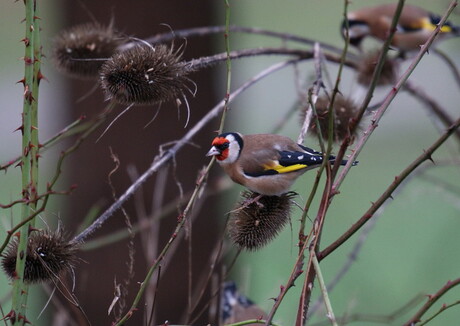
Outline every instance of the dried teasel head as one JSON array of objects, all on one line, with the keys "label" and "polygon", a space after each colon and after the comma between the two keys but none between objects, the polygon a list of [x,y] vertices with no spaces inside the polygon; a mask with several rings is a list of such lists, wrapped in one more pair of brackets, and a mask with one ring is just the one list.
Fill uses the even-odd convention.
[{"label": "dried teasel head", "polygon": [[256,193],[245,190],[242,194],[243,199],[232,212],[230,217],[228,230],[231,240],[240,248],[253,251],[259,249],[267,244],[278,235],[289,220],[292,206],[292,198],[296,196],[296,193],[292,192],[285,193],[280,196],[262,196],[257,199],[260,195]]},{"label": "dried teasel head", "polygon": [[[333,133],[333,141],[339,142],[350,136],[354,137],[360,129],[356,127],[354,135],[350,135],[350,122],[355,118],[359,108],[355,105],[353,101],[337,94],[334,101],[333,108],[334,112]],[[330,103],[329,97],[323,96],[318,98],[315,107],[323,140],[328,138],[328,131],[329,121],[328,110]],[[318,128],[316,118],[313,117],[310,124],[310,130],[313,135],[318,135]]]},{"label": "dried teasel head", "polygon": [[[380,54],[380,50],[378,50],[365,55],[363,59],[360,63],[357,68],[357,79],[358,83],[365,86],[369,86],[372,80],[373,74],[376,66],[379,59]],[[377,84],[379,86],[387,85],[396,83],[399,65],[398,64],[397,58],[391,58],[387,57],[383,65]]]},{"label": "dried teasel head", "polygon": [[55,37],[53,46],[52,57],[56,67],[61,71],[73,77],[85,79],[97,79],[99,70],[106,59],[110,58],[117,50],[120,45],[126,42],[127,38],[115,31],[112,25],[106,26],[96,23],[87,23],[72,27],[63,31]]},{"label": "dried teasel head", "polygon": [[184,92],[190,91],[189,85],[194,83],[187,76],[192,69],[189,64],[181,60],[181,52],[162,44],[153,46],[141,43],[123,52],[116,54],[106,61],[102,67],[100,73],[100,78],[101,86],[105,93],[107,99],[113,99],[122,104],[153,104],[181,98],[185,98]]},{"label": "dried teasel head", "polygon": [[[76,261],[76,253],[78,249],[78,244],[65,240],[61,230],[53,232],[44,230],[32,231],[28,239],[24,276],[25,283],[38,283],[56,280],[63,273],[71,269]],[[1,266],[10,279],[17,277],[16,268],[16,263],[18,247],[18,238],[10,243],[2,257]]]}]

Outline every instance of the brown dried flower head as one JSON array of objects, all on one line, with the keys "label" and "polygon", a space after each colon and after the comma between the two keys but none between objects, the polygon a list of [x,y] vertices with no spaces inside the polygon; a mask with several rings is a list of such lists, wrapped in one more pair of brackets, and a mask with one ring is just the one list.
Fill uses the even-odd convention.
[{"label": "brown dried flower head", "polygon": [[[76,261],[76,253],[78,249],[78,244],[65,240],[61,231],[52,232],[50,231],[41,230],[32,232],[28,240],[27,252],[26,257],[24,276],[24,281],[28,283],[40,283],[58,279],[60,275],[66,271],[71,269]],[[1,264],[4,271],[12,280],[17,276],[16,269],[16,264],[18,245],[18,240],[14,239],[9,245],[6,251],[2,256],[2,260]]]},{"label": "brown dried flower head", "polygon": [[98,72],[105,60],[111,57],[117,50],[120,45],[126,42],[126,38],[114,30],[112,26],[104,26],[97,23],[88,23],[75,26],[67,30],[62,31],[54,40],[52,57],[57,68],[61,71],[73,77],[85,79],[94,79],[98,77]]},{"label": "brown dried flower head", "polygon": [[165,45],[159,45],[153,46],[145,44],[140,44],[125,51],[116,54],[103,64],[100,73],[100,82],[107,99],[114,99],[119,103],[128,105],[133,103],[138,104],[152,104],[159,103],[170,100],[174,100],[184,96],[185,91],[190,91],[188,84],[193,83],[186,75],[192,70],[189,64],[181,60],[181,53]]},{"label": "brown dried flower head", "polygon": [[[360,130],[356,127],[354,135],[350,135],[349,129],[350,121],[354,119],[359,109],[354,103],[353,101],[337,94],[333,106],[334,113],[333,134],[333,141],[339,142],[349,136],[356,136],[356,133]],[[328,119],[328,110],[330,103],[329,97],[322,96],[318,98],[315,106],[321,132],[323,139],[328,139],[328,128],[329,124]],[[310,130],[313,135],[318,135],[318,129],[315,117],[313,117],[310,124]]]},{"label": "brown dried flower head", "polygon": [[291,191],[280,196],[261,196],[257,202],[249,202],[259,196],[259,194],[245,190],[242,194],[243,199],[232,212],[230,217],[228,230],[231,240],[240,248],[253,251],[259,249],[267,244],[278,235],[289,220],[292,206],[291,200],[297,194]]},{"label": "brown dried flower head", "polygon": [[[373,52],[366,54],[358,66],[357,73],[358,73],[357,78],[358,83],[362,85],[369,86],[372,80],[372,77],[380,55],[380,50],[378,50]],[[377,85],[380,86],[392,84],[396,83],[397,80],[398,66],[397,58],[392,58],[386,57]]]}]

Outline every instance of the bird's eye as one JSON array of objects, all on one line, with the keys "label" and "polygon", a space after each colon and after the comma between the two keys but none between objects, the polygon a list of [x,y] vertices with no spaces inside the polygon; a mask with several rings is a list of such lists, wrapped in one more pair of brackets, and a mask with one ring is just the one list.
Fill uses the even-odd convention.
[{"label": "bird's eye", "polygon": [[229,147],[229,143],[227,142],[217,145],[214,146],[219,149],[221,151],[222,151],[228,148]]}]

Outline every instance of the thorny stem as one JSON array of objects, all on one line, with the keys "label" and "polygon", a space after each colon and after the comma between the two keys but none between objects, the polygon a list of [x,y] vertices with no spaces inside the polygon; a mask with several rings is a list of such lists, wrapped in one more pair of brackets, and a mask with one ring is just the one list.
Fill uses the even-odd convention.
[{"label": "thorny stem", "polygon": [[404,324],[404,326],[414,326],[418,323],[420,322],[420,318],[428,311],[428,309],[432,307],[434,303],[446,293],[454,287],[460,284],[460,278],[459,278],[452,281],[448,281],[445,285],[434,294],[428,296],[428,300],[415,314],[409,321]]},{"label": "thorny stem", "polygon": [[28,293],[28,286],[24,281],[24,272],[26,261],[28,240],[30,231],[34,226],[34,218],[27,219],[36,209],[36,203],[33,199],[37,196],[38,178],[38,90],[39,82],[42,77],[40,71],[41,57],[40,30],[38,14],[38,3],[34,0],[24,0],[26,14],[25,25],[26,29],[23,41],[25,45],[25,53],[24,58],[25,68],[24,77],[22,81],[24,86],[23,103],[23,120],[21,128],[22,134],[22,157],[21,161],[22,175],[22,196],[26,199],[32,199],[32,201],[22,205],[21,214],[21,220],[26,221],[20,228],[16,262],[16,274],[13,280],[12,307],[9,318],[13,325],[23,325],[29,322],[26,317]]}]

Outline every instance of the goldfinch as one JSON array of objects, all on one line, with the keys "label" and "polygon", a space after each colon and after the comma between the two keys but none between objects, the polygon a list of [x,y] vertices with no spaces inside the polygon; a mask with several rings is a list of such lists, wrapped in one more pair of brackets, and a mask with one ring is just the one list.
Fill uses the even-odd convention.
[{"label": "goldfinch", "polygon": [[[421,45],[425,43],[436,26],[440,21],[440,17],[416,6],[409,5],[405,5],[400,16],[396,32],[393,38],[391,45],[403,52],[407,52],[419,50]],[[367,7],[348,13],[347,17],[348,21],[350,44],[360,48],[361,43],[365,37],[370,36],[385,41],[389,34],[392,20],[397,4],[393,3],[371,7]],[[438,41],[447,37],[460,35],[460,27],[456,26],[448,22],[441,28],[441,32],[437,37]],[[342,24],[342,34],[345,38],[346,26],[345,21]]]},{"label": "goldfinch", "polygon": [[[296,143],[288,137],[272,134],[241,135],[240,133],[231,132],[221,134],[214,138],[212,145],[206,156],[215,156],[218,162],[233,181],[244,186],[250,190],[261,195],[272,196],[279,196],[287,192],[297,178],[305,172],[322,164],[323,160],[323,154]],[[336,156],[330,156],[329,161],[334,162]],[[343,160],[340,165],[345,165],[347,161]]]},{"label": "goldfinch", "polygon": [[[262,320],[267,319],[267,314],[247,297],[239,293],[235,282],[230,281],[225,283],[221,295],[221,316],[222,324],[230,324],[252,319],[257,319]],[[249,325],[259,325],[254,323]]]}]

